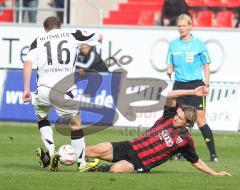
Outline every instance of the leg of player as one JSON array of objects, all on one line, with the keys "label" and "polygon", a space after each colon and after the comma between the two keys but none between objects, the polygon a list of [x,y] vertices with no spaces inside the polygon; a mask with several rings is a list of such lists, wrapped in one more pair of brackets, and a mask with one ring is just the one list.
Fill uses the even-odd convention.
[{"label": "leg of player", "polygon": [[70,121],[71,133],[71,144],[75,151],[77,156],[78,160],[77,159],[78,168],[82,168],[85,167],[86,164],[85,159],[85,141],[83,131],[81,127],[81,122],[79,116],[75,116],[77,117],[73,117]]},{"label": "leg of player", "polygon": [[53,131],[50,123],[47,117],[43,117],[45,118],[39,118],[38,125],[39,130],[41,135],[42,140],[45,146],[49,152],[49,155],[52,156],[54,154],[55,148],[53,137]]},{"label": "leg of player", "polygon": [[77,117],[73,117],[70,121],[71,131],[71,144],[74,149],[78,159],[77,160],[78,168],[79,172],[84,172],[89,170],[95,167],[99,164],[100,160],[98,159],[93,159],[86,162],[85,157],[85,148],[86,148],[84,135],[83,131],[81,127],[81,123],[80,118],[79,116],[75,116]]},{"label": "leg of player", "polygon": [[53,131],[50,123],[47,117],[48,116],[40,118],[39,116],[38,126],[40,131],[40,132],[42,140],[45,146],[48,151],[48,153],[44,153],[44,151],[40,148],[37,149],[37,153],[40,158],[40,162],[42,167],[47,167],[49,164],[49,170],[52,171],[57,171],[59,170],[58,165],[58,155],[55,149],[55,147],[53,137]]},{"label": "leg of player", "polygon": [[109,172],[116,173],[132,173],[134,172],[134,168],[133,164],[125,160],[120,160],[122,161],[119,161],[113,164],[109,170]]},{"label": "leg of player", "polygon": [[[102,160],[111,161],[112,161],[113,157],[113,148],[111,143],[107,142],[105,143],[100,143],[96,145],[88,146],[86,148],[86,157],[94,158],[98,158]],[[96,170],[96,171],[103,172],[122,173],[130,173],[134,172],[134,166],[129,162],[125,160],[121,160],[111,165],[104,164],[99,166]]]},{"label": "leg of player", "polygon": [[86,149],[86,157],[91,158],[98,158],[102,160],[111,161],[112,161],[113,157],[113,148],[111,143],[107,142],[105,143],[100,143],[95,145],[87,146]]},{"label": "leg of player", "polygon": [[199,128],[201,132],[205,142],[208,148],[210,155],[210,160],[214,162],[218,162],[218,159],[216,153],[214,139],[212,131],[208,125],[206,121],[205,112],[204,110],[198,110],[197,113],[197,123]]}]

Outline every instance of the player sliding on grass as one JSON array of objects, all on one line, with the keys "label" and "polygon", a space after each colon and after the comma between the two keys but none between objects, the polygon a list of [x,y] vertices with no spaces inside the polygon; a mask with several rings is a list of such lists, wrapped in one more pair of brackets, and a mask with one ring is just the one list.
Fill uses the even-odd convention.
[{"label": "player sliding on grass", "polygon": [[[79,171],[83,171],[97,165],[99,161],[98,159],[94,160],[91,162],[86,163],[84,159],[85,155],[85,143],[81,126],[81,122],[79,118],[79,109],[67,109],[52,104],[49,97],[51,91],[55,91],[59,94],[61,94],[60,90],[55,88],[55,85],[60,81],[74,72],[74,67],[77,50],[81,44],[89,44],[96,45],[97,43],[102,41],[102,34],[93,33],[89,34],[80,30],[65,30],[61,29],[61,21],[56,17],[48,17],[43,23],[46,33],[35,39],[31,45],[25,62],[24,63],[24,88],[23,101],[27,103],[30,99],[30,80],[32,68],[32,64],[36,65],[38,70],[37,71],[38,75],[37,80],[37,89],[35,93],[35,97],[34,106],[36,114],[38,118],[38,127],[40,131],[42,140],[49,154],[44,153],[40,147],[38,150],[38,154],[43,168],[49,166],[49,170],[54,171],[58,171],[58,155],[55,149],[55,146],[53,138],[53,132],[48,117],[49,111],[53,106],[56,110],[57,114],[61,117],[68,118],[69,124],[71,128],[71,144],[77,154],[78,160],[77,159]],[[71,91],[63,92],[70,99],[74,98]]]},{"label": "player sliding on grass", "polygon": [[191,90],[175,90],[168,93],[167,100],[163,114],[147,132],[135,139],[129,141],[115,142],[108,142],[86,147],[86,157],[93,158],[98,158],[115,163],[111,165],[101,165],[94,170],[90,171],[97,171],[118,173],[147,172],[153,168],[165,162],[177,153],[180,153],[199,170],[211,175],[226,176],[232,175],[224,171],[216,172],[200,159],[195,151],[193,140],[186,127],[190,128],[194,125],[197,116],[196,109],[190,106],[176,107],[176,98],[181,96],[192,95],[201,96],[203,97],[207,95],[207,87],[201,86]]}]

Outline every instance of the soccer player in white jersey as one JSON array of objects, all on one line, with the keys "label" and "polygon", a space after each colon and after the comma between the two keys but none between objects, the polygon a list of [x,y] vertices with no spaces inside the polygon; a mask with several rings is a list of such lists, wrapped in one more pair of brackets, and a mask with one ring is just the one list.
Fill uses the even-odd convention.
[{"label": "soccer player in white jersey", "polygon": [[53,90],[55,85],[60,81],[74,72],[74,66],[77,49],[81,44],[95,45],[102,41],[102,35],[97,33],[89,33],[79,30],[69,30],[61,29],[61,21],[56,17],[48,17],[43,24],[46,33],[35,39],[30,46],[26,60],[24,63],[23,75],[24,81],[24,88],[23,101],[27,102],[31,99],[30,88],[30,81],[32,68],[32,64],[36,64],[38,77],[37,78],[37,89],[35,93],[33,104],[34,104],[35,112],[38,118],[38,125],[43,143],[48,151],[47,155],[40,147],[37,151],[43,168],[49,166],[49,171],[58,171],[58,155],[54,144],[52,127],[48,119],[48,115],[51,108],[54,107],[57,113],[60,117],[68,116],[70,115],[69,123],[71,130],[71,143],[78,157],[78,167],[80,172],[88,170],[88,169],[96,166],[100,161],[96,159],[91,162],[86,163],[85,158],[85,143],[82,129],[81,128],[81,122],[79,116],[79,110],[63,109],[62,107],[53,105],[49,99],[49,94],[51,90]]}]

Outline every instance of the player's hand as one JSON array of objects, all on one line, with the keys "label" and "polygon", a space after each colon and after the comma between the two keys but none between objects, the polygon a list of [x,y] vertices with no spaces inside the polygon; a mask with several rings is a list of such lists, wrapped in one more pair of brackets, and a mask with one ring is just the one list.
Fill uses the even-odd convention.
[{"label": "player's hand", "polygon": [[206,97],[209,93],[209,87],[206,87],[205,90],[205,95]]},{"label": "player's hand", "polygon": [[233,176],[231,174],[225,171],[221,171],[217,173],[217,176]]},{"label": "player's hand", "polygon": [[203,97],[208,95],[208,88],[204,86],[200,86],[194,89],[194,93],[196,96],[200,96]]},{"label": "player's hand", "polygon": [[22,98],[25,103],[29,102],[31,98],[31,92],[29,90],[25,90],[27,91],[24,91],[23,96]]},{"label": "player's hand", "polygon": [[85,69],[80,69],[79,68],[78,73],[80,76],[84,76],[86,74]]}]

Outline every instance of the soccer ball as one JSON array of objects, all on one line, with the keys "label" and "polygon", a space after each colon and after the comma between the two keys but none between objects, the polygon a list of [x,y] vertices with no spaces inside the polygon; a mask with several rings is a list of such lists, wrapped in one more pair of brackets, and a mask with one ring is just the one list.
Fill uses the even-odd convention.
[{"label": "soccer ball", "polygon": [[59,160],[61,164],[68,166],[69,166],[75,163],[77,158],[77,156],[72,146],[68,144],[64,145],[63,145],[59,148],[58,152],[59,156]]}]

